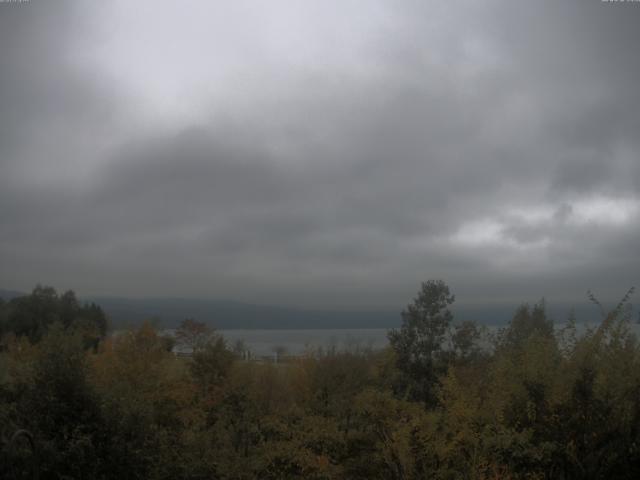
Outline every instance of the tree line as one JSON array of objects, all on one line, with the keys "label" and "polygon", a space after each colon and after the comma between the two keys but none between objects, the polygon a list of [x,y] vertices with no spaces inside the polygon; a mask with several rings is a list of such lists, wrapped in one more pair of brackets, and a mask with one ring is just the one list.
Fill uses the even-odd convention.
[{"label": "tree line", "polygon": [[[560,329],[548,318],[544,302],[518,307],[507,327],[492,333],[472,322],[456,323],[449,308],[456,299],[442,280],[423,282],[414,300],[402,312],[401,328],[389,331],[389,346],[382,350],[361,349],[315,351],[279,364],[242,361],[216,332],[194,319],[183,321],[174,340],[163,337],[150,323],[117,335],[107,335],[106,317],[97,305],[80,305],[71,291],[61,295],[46,287],[37,287],[30,295],[0,304],[0,429],[0,478],[27,478],[37,472],[44,479],[429,479],[628,479],[640,477],[640,345],[632,328],[629,294],[593,328],[584,328],[572,316]],[[189,359],[172,354],[174,341],[188,346],[194,353]]]}]

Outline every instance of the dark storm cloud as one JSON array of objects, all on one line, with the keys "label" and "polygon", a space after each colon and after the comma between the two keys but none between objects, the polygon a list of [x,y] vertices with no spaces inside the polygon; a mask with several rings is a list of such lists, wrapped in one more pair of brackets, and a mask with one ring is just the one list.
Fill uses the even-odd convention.
[{"label": "dark storm cloud", "polygon": [[[517,301],[544,295],[570,298],[590,287],[608,289],[614,294],[637,281],[640,202],[639,115],[640,58],[636,53],[640,7],[596,2],[491,2],[446,6],[422,2],[383,5],[388,19],[381,29],[363,30],[354,64],[331,63],[341,52],[326,51],[319,68],[286,68],[255,53],[254,68],[242,78],[242,92],[221,84],[221,93],[198,99],[217,114],[137,123],[129,115],[142,102],[121,82],[96,68],[100,60],[88,60],[83,47],[100,39],[89,35],[93,9],[69,3],[0,5],[1,201],[0,259],[6,266],[0,280],[6,287],[25,288],[39,281],[101,293],[241,297],[248,300],[321,305],[395,305],[406,300],[424,278],[445,277],[468,299],[497,298]],[[290,45],[284,51],[299,56],[314,65],[302,46]],[[215,55],[203,55],[198,60],[216,65]]]}]

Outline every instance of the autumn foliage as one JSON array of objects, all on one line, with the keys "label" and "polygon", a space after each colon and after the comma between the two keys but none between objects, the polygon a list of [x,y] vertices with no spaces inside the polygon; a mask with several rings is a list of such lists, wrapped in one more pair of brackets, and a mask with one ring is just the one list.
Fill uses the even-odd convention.
[{"label": "autumn foliage", "polygon": [[[0,354],[0,425],[4,430],[0,454],[0,476],[26,476],[36,461],[41,478],[206,479],[628,479],[640,477],[640,345],[632,327],[627,298],[590,330],[570,318],[561,328],[547,318],[544,304],[518,307],[510,324],[493,335],[473,324],[458,324],[447,309],[454,299],[443,282],[425,282],[414,302],[405,309],[401,328],[390,333],[390,346],[381,352],[365,349],[310,351],[306,355],[277,364],[243,359],[231,353],[222,337],[193,319],[184,323],[179,340],[193,347],[193,357],[176,356],[172,345],[149,323],[131,331],[101,337],[98,346],[87,344],[87,330],[55,320],[17,333],[5,329]],[[9,436],[20,428],[34,434],[36,455],[25,445],[9,449]]]}]

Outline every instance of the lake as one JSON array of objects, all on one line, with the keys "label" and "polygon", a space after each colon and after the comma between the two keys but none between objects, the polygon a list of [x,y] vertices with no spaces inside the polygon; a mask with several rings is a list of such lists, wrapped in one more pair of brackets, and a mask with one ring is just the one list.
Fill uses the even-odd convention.
[{"label": "lake", "polygon": [[[231,329],[223,329],[217,330],[226,340],[230,349],[237,341],[242,340],[252,356],[273,356],[276,349],[283,348],[286,355],[301,355],[310,350],[325,349],[334,347],[339,350],[359,348],[381,349],[388,345],[387,333],[390,329],[378,328],[369,329]],[[583,333],[588,326],[595,327],[598,323],[577,323],[578,333]],[[499,328],[504,326],[485,326],[487,332],[496,333]],[[629,325],[633,332],[640,336],[640,325],[636,324]],[[561,323],[555,326],[557,332],[563,328],[565,324]]]},{"label": "lake", "polygon": [[274,355],[274,349],[282,347],[287,355],[300,355],[310,350],[332,348],[343,349],[361,347],[377,349],[385,347],[388,341],[386,336],[388,329],[302,329],[280,330],[237,330],[227,329],[218,331],[226,340],[228,345],[231,349],[237,341],[242,340],[253,356],[265,356]]}]

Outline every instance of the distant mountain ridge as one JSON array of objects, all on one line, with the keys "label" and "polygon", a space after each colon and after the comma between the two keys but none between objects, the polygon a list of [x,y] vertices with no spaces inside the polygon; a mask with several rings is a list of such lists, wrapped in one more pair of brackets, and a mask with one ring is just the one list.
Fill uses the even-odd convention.
[{"label": "distant mountain ridge", "polygon": [[114,328],[136,325],[147,319],[155,319],[162,327],[173,327],[186,318],[192,318],[206,323],[217,329],[302,329],[325,328],[329,329],[350,328],[393,328],[400,324],[399,312],[386,311],[330,311],[274,306],[248,304],[234,301],[218,300],[167,298],[151,298],[139,299],[104,297],[96,297],[87,299],[100,305],[108,315]]},{"label": "distant mountain ridge", "polygon": [[[83,302],[93,302],[102,307],[114,329],[134,327],[147,320],[153,320],[160,328],[175,328],[183,319],[190,318],[204,322],[217,329],[341,329],[396,328],[400,326],[402,305],[395,310],[327,310],[250,304],[235,301],[179,298],[138,298],[93,296],[78,298]],[[505,325],[512,317],[518,303],[503,303],[494,305],[471,305],[453,304],[454,322],[470,320],[487,325]],[[574,310],[579,322],[599,322],[597,311],[587,301],[577,304]],[[565,322],[573,305],[563,303],[548,305],[548,315],[558,323]],[[0,289],[0,298],[6,300],[27,294],[17,291]]]},{"label": "distant mountain ridge", "polygon": [[[101,306],[108,315],[114,328],[131,327],[150,319],[154,320],[160,327],[173,328],[186,318],[191,318],[208,324],[217,329],[347,329],[398,328],[401,324],[401,306],[396,310],[326,310],[252,304],[226,300],[188,299],[182,298],[145,298],[137,299],[117,297],[92,297],[85,300],[94,302]],[[518,304],[503,304],[494,305],[453,305],[454,322],[469,320],[488,325],[506,325],[513,315]],[[550,316],[560,322],[566,320],[570,306],[558,305],[549,309]],[[586,309],[580,307],[580,319],[591,319],[586,313],[592,309],[588,304]]]}]

